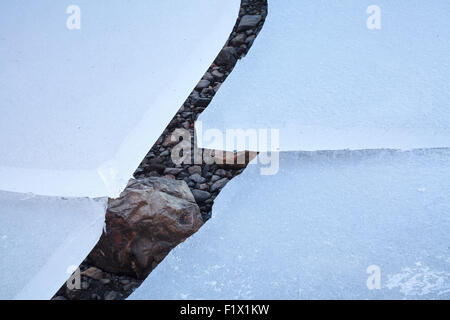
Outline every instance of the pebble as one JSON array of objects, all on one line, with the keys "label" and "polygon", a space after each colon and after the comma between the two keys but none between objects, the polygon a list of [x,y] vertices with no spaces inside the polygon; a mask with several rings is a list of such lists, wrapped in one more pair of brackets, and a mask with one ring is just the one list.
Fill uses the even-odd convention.
[{"label": "pebble", "polygon": [[224,74],[216,70],[215,69],[212,73],[212,74],[215,78],[222,79],[224,76]]},{"label": "pebble", "polygon": [[243,31],[248,29],[256,27],[262,19],[262,16],[260,15],[245,15],[242,17],[237,30],[239,31]]},{"label": "pebble", "polygon": [[228,67],[232,66],[236,64],[237,60],[235,56],[237,50],[233,47],[224,47],[220,52],[215,61],[216,64],[223,66]]},{"label": "pebble", "polygon": [[214,79],[213,75],[209,72],[206,72],[203,77],[204,80],[208,80],[208,81],[212,82]]},{"label": "pebble", "polygon": [[227,171],[223,169],[218,169],[215,171],[215,175],[217,175],[223,177],[228,175]]},{"label": "pebble", "polygon": [[129,283],[123,286],[123,289],[126,291],[134,290],[136,288],[136,284],[132,282]]},{"label": "pebble", "polygon": [[176,176],[177,175],[184,170],[182,169],[184,168],[165,168],[164,173],[164,174],[168,174]]},{"label": "pebble", "polygon": [[202,183],[206,181],[206,179],[199,174],[197,173],[190,175],[189,178],[190,179],[195,182],[198,183]]},{"label": "pebble", "polygon": [[195,105],[199,107],[207,107],[211,101],[211,98],[203,97],[199,98],[196,102]]},{"label": "pebble", "polygon": [[221,83],[217,83],[216,87],[215,85],[214,87],[214,91],[216,92],[220,89],[221,85]]},{"label": "pebble", "polygon": [[246,38],[246,34],[238,34],[237,36],[232,39],[230,43],[234,46],[239,46],[243,44],[245,42]]},{"label": "pebble", "polygon": [[81,272],[81,275],[88,277],[95,280],[100,280],[103,276],[103,271],[99,269],[94,267],[91,267],[85,270],[86,271]]},{"label": "pebble", "polygon": [[252,35],[248,37],[245,41],[246,43],[251,45],[253,43],[256,38],[256,36],[254,35]]},{"label": "pebble", "polygon": [[205,88],[209,87],[209,86],[211,82],[209,80],[203,79],[204,80],[200,80],[195,89],[200,90],[201,90]]},{"label": "pebble", "polygon": [[221,189],[228,183],[229,179],[227,178],[222,178],[214,183],[210,188],[211,192],[214,192],[220,189]]},{"label": "pebble", "polygon": [[154,161],[150,161],[148,165],[145,167],[146,171],[150,172],[154,171],[160,173],[158,174],[162,174],[164,172],[165,168],[165,166],[160,163],[158,163]]},{"label": "pebble", "polygon": [[195,189],[191,191],[192,192],[196,201],[201,202],[203,202],[211,197],[211,194],[209,192]]},{"label": "pebble", "polygon": [[195,166],[189,167],[188,170],[189,174],[191,174],[192,175],[198,173],[196,174],[201,174],[202,172],[202,168],[200,166],[196,165]]},{"label": "pebble", "polygon": [[204,184],[200,184],[198,188],[201,190],[207,190],[209,189],[209,185],[206,183],[202,183]]}]

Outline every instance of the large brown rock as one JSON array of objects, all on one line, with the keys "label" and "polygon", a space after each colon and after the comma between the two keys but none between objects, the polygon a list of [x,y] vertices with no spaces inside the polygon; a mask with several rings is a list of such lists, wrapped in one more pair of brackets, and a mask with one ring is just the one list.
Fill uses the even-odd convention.
[{"label": "large brown rock", "polygon": [[139,278],[145,278],[163,259],[173,248],[198,230],[203,224],[200,211],[188,186],[184,181],[155,177],[139,180],[131,180],[127,187],[118,199],[113,199],[109,201],[106,217],[106,229],[95,248],[88,257],[93,264],[104,270],[115,273],[134,274]]}]

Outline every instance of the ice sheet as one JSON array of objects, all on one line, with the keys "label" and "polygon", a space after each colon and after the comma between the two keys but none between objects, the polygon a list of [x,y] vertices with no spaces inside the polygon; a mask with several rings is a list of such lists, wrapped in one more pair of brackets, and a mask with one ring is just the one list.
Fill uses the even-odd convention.
[{"label": "ice sheet", "polygon": [[106,203],[105,199],[41,197],[26,194],[0,192],[0,299],[50,299],[71,274],[67,272],[73,266],[78,267],[97,242],[102,232]]},{"label": "ice sheet", "polygon": [[[208,108],[199,118],[203,123],[203,130],[218,129],[224,134],[227,129],[248,129],[269,128],[280,129],[280,151],[301,151],[386,148],[403,149],[445,147],[450,147],[450,84],[448,80],[450,73],[450,22],[447,14],[450,10],[450,1],[399,0],[395,1],[313,0],[302,1],[292,0],[270,0],[269,13],[263,28],[246,58],[239,62]],[[373,12],[365,13],[369,6],[377,4],[381,11],[381,29],[368,29],[366,23]],[[241,150],[243,145],[233,146],[222,145],[219,140],[209,141],[199,141],[199,146],[214,149]],[[259,146],[250,149],[265,151]],[[278,150],[274,144],[271,150]]]},{"label": "ice sheet", "polygon": [[[213,207],[213,217],[198,232],[172,251],[129,299],[393,299],[450,299],[450,293],[450,182],[450,149],[406,152],[381,151],[364,151],[281,153],[280,172],[272,176],[261,176],[257,165],[251,165],[239,176],[235,178],[222,190]],[[380,276],[381,284],[380,289],[368,290],[367,281],[371,275]]]},{"label": "ice sheet", "polygon": [[[141,161],[212,62],[226,41],[236,21],[240,5],[240,0],[166,0],[139,1],[105,0],[53,1],[49,0],[31,1],[18,0],[0,2],[0,178],[0,189],[18,192],[32,192],[43,195],[72,196],[118,196]],[[80,13],[80,29],[67,29],[67,22],[71,25],[74,3],[78,6]]]}]

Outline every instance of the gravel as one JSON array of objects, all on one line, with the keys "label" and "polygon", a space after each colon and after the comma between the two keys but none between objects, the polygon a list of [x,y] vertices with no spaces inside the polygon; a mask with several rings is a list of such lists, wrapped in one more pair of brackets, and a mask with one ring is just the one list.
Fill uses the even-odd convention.
[{"label": "gravel", "polygon": [[[188,184],[201,211],[203,220],[207,221],[211,216],[213,203],[222,188],[234,177],[238,175],[244,170],[246,166],[238,165],[199,164],[176,166],[171,159],[171,150],[179,142],[170,140],[172,132],[179,127],[189,130],[193,138],[194,134],[193,124],[202,111],[208,106],[220,86],[232,71],[237,61],[245,56],[262,27],[267,11],[267,0],[242,0],[238,21],[227,42],[213,63],[148,153],[134,174],[135,179],[153,176],[161,176],[181,180],[189,180]],[[82,273],[92,267],[96,268],[94,273],[92,269],[81,275],[81,282],[85,289],[77,290],[69,290],[64,284],[54,297],[53,300],[121,300],[129,296],[135,288],[139,287],[141,281],[129,276],[104,272],[91,264],[88,257],[79,267]],[[95,279],[86,275],[88,275],[95,275]]]},{"label": "gravel", "polygon": [[217,65],[229,68],[235,65],[237,61],[236,54],[236,50],[234,47],[230,46],[222,49],[222,50],[217,57],[215,61]]},{"label": "gravel", "polygon": [[225,178],[223,178],[217,181],[213,184],[212,185],[210,189],[212,193],[213,192],[217,191],[221,189],[228,183],[229,179]]},{"label": "gravel", "polygon": [[260,15],[246,15],[242,17],[238,27],[238,31],[243,31],[256,27],[262,20],[262,16]]},{"label": "gravel", "polygon": [[197,90],[201,90],[205,88],[210,87],[208,86],[212,83],[208,80],[201,80],[197,85],[195,89]]},{"label": "gravel", "polygon": [[211,194],[209,192],[195,189],[192,191],[194,197],[197,202],[203,202],[210,198],[211,198]]}]

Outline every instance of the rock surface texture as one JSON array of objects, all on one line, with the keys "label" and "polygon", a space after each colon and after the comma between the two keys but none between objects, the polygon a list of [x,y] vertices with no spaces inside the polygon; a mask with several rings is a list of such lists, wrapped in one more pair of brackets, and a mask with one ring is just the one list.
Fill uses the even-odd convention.
[{"label": "rock surface texture", "polygon": [[199,208],[187,184],[183,181],[158,177],[145,178],[147,179],[132,180],[120,197],[109,201],[106,217],[106,227],[98,244],[89,257],[95,265],[106,271],[132,275],[143,280],[169,252],[173,248],[199,229],[203,224]]}]

